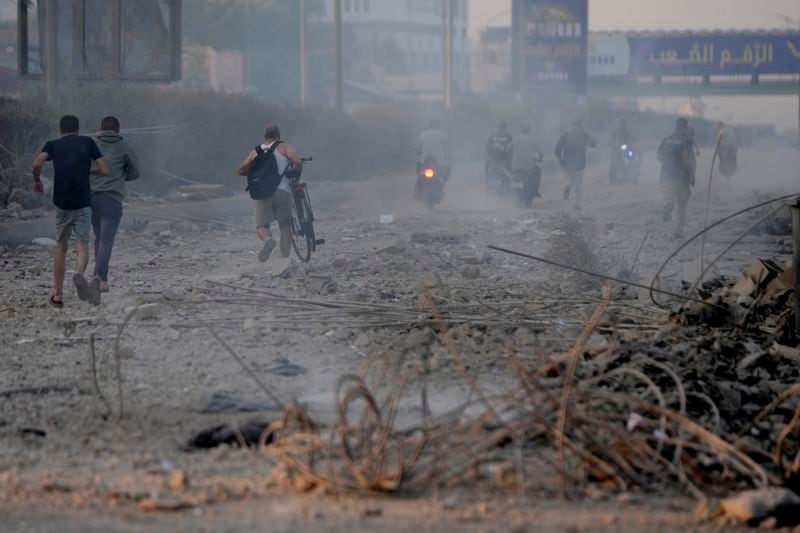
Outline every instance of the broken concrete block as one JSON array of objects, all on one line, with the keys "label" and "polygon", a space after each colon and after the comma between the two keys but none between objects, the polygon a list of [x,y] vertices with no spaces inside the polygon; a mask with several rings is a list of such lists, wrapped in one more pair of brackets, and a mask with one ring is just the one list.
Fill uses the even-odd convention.
[{"label": "broken concrete block", "polygon": [[57,241],[54,239],[46,237],[37,237],[32,240],[32,244],[43,246],[53,247],[57,245]]},{"label": "broken concrete block", "polygon": [[361,348],[368,346],[370,341],[368,335],[365,333],[360,333],[355,340],[354,345]]},{"label": "broken concrete block", "polygon": [[469,279],[477,279],[481,276],[481,272],[479,266],[470,265],[462,269],[461,273],[464,278]]}]

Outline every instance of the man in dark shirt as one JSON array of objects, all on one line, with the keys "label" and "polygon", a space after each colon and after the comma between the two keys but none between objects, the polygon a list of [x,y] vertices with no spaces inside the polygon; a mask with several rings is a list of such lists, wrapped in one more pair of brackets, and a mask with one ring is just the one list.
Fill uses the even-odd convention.
[{"label": "man in dark shirt", "polygon": [[663,215],[664,222],[669,222],[675,205],[677,202],[678,212],[677,227],[674,235],[674,239],[683,239],[686,219],[687,205],[691,195],[691,188],[695,183],[696,164],[694,142],[688,132],[689,128],[687,119],[681,118],[676,121],[674,133],[662,140],[657,153],[658,159],[661,163],[661,169],[660,182],[665,201]]},{"label": "man in dark shirt", "polygon": [[555,154],[566,175],[568,182],[564,189],[563,195],[565,200],[569,200],[571,190],[575,190],[575,209],[581,209],[583,175],[586,167],[586,153],[587,147],[596,147],[598,142],[584,130],[581,120],[575,120],[572,129],[561,136],[555,148]]},{"label": "man in dark shirt", "polygon": [[485,164],[485,173],[487,181],[492,178],[493,173],[498,172],[498,176],[504,176],[504,181],[510,177],[511,167],[511,153],[510,146],[513,138],[508,132],[506,121],[501,121],[498,125],[498,130],[488,138],[485,149],[487,157]]},{"label": "man in dark shirt", "polygon": [[40,175],[46,161],[52,161],[54,170],[53,202],[56,208],[56,236],[57,244],[54,256],[54,279],[55,289],[50,298],[51,304],[57,307],[63,306],[63,287],[67,250],[71,233],[75,233],[77,254],[76,271],[73,277],[80,298],[96,304],[100,301],[99,285],[95,280],[90,284],[84,276],[88,261],[88,248],[91,223],[91,199],[90,173],[92,161],[97,161],[99,173],[107,177],[111,172],[96,144],[91,138],[79,135],[79,122],[77,116],[65,115],[60,120],[59,127],[61,138],[47,142],[34,161],[32,170],[34,181],[33,190],[41,195],[44,190]]}]

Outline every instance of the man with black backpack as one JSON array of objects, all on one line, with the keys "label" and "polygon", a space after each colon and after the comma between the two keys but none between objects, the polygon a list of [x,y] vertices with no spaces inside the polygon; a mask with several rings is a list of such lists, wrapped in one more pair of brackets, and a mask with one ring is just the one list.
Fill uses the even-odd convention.
[{"label": "man with black backpack", "polygon": [[676,202],[678,213],[677,227],[674,235],[674,239],[682,239],[686,218],[687,205],[691,194],[691,188],[695,183],[696,161],[695,157],[694,142],[689,132],[688,120],[680,117],[675,124],[675,133],[663,139],[658,149],[657,156],[662,165],[660,178],[660,182],[665,201],[663,213],[663,222],[670,222]]},{"label": "man with black backpack", "polygon": [[247,177],[247,190],[256,202],[256,218],[257,234],[264,243],[258,257],[261,262],[267,261],[276,244],[270,231],[271,223],[277,221],[280,231],[280,250],[282,257],[286,258],[290,256],[292,239],[292,229],[291,225],[293,198],[286,172],[291,163],[293,173],[299,174],[302,170],[302,159],[292,145],[281,141],[279,127],[270,123],[265,129],[264,136],[265,142],[255,147],[237,170],[237,175]]}]

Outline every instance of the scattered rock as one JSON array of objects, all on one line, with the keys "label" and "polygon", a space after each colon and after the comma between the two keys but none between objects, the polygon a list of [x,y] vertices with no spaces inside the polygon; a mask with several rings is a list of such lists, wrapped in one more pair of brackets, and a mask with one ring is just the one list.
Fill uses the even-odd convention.
[{"label": "scattered rock", "polygon": [[164,330],[164,334],[167,339],[176,341],[180,339],[181,335],[180,331],[174,328],[168,328]]},{"label": "scattered rock", "polygon": [[255,325],[255,320],[252,318],[246,318],[243,323],[242,330],[244,331],[248,331],[253,329]]},{"label": "scattered rock", "polygon": [[140,509],[146,512],[174,512],[186,510],[195,507],[194,503],[186,501],[167,498],[160,498],[158,499],[145,499],[139,502]]},{"label": "scattered rock", "polygon": [[379,254],[399,254],[405,251],[407,246],[405,242],[399,241],[392,244],[382,249],[377,252]]},{"label": "scattered rock", "polygon": [[720,507],[725,516],[731,517],[750,525],[757,525],[769,517],[775,517],[779,526],[792,526],[800,523],[800,496],[786,488],[762,488],[742,492],[735,496],[725,498],[720,501]]},{"label": "scattered rock", "polygon": [[171,231],[171,223],[168,221],[160,221],[149,221],[147,224],[147,231],[152,234],[157,235],[165,231]]},{"label": "scattered rock", "polygon": [[348,259],[345,257],[338,257],[333,261],[332,265],[336,268],[342,269],[348,266]]},{"label": "scattered rock", "polygon": [[25,210],[23,206],[19,203],[15,202],[9,202],[6,208],[8,212],[12,213],[13,214],[18,214]]},{"label": "scattered rock", "polygon": [[34,211],[25,209],[27,210],[23,210],[18,213],[20,219],[25,220],[30,220],[36,218],[36,214]]},{"label": "scattered rock", "polygon": [[58,244],[56,240],[51,238],[45,237],[37,237],[32,240],[32,244],[42,246],[54,247]]},{"label": "scattered rock", "polygon": [[436,335],[431,328],[413,329],[405,336],[405,349],[411,351],[430,346],[436,341]]},{"label": "scattered rock", "polygon": [[170,476],[169,483],[170,489],[174,492],[181,492],[188,487],[188,478],[183,470],[178,469],[173,471]]},{"label": "scattered rock", "polygon": [[370,342],[369,337],[366,333],[360,333],[356,338],[354,344],[357,348],[358,347],[362,348],[368,346]]},{"label": "scattered rock", "polygon": [[7,204],[9,204],[9,209],[11,204],[16,204],[23,208],[27,208],[34,207],[34,202],[32,202],[30,193],[19,188],[14,188],[11,192],[6,200]]},{"label": "scattered rock", "polygon": [[461,272],[462,276],[466,279],[477,279],[481,276],[481,272],[479,266],[470,265],[463,268]]}]

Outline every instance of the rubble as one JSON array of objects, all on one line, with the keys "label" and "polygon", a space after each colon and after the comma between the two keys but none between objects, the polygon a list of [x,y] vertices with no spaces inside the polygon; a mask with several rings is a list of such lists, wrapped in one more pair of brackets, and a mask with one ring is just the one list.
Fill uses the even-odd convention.
[{"label": "rubble", "polygon": [[778,527],[792,527],[800,524],[800,496],[790,490],[782,488],[767,488],[741,492],[737,495],[722,499],[720,503],[720,509],[724,516],[732,518],[743,524],[757,526],[767,519],[774,518],[775,522],[771,525]]}]

